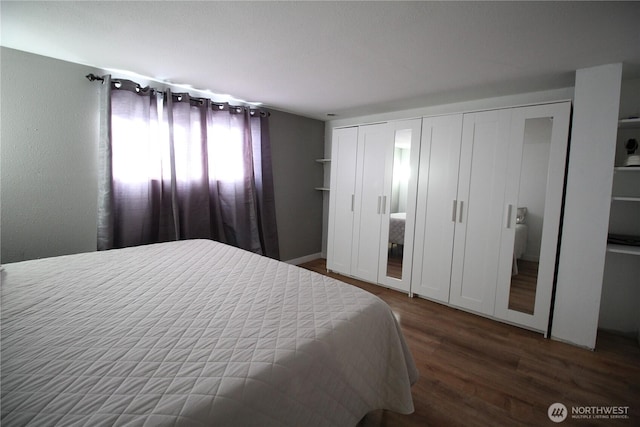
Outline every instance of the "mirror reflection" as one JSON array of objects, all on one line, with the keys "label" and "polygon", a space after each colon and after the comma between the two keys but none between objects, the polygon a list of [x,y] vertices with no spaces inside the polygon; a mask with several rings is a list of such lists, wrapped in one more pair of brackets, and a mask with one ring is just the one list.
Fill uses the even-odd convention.
[{"label": "mirror reflection", "polygon": [[391,199],[389,205],[390,210],[389,229],[388,255],[387,260],[387,276],[399,279],[402,279],[402,270],[404,251],[405,225],[406,217],[406,210],[410,172],[411,129],[404,129],[396,132],[395,137],[392,178],[392,184]]},{"label": "mirror reflection", "polygon": [[534,311],[541,243],[548,167],[551,144],[551,137],[553,121],[551,117],[526,119],[518,204],[516,213],[515,236],[512,272],[509,299],[509,309],[533,315]]}]

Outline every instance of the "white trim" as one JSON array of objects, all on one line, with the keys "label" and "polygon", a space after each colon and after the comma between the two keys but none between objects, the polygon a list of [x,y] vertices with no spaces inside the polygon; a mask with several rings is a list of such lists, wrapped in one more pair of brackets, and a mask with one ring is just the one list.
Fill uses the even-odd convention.
[{"label": "white trim", "polygon": [[323,258],[321,253],[314,253],[316,254],[312,254],[297,258],[283,261],[283,262],[294,265],[297,265],[315,260],[319,258]]},{"label": "white trim", "polygon": [[488,98],[481,98],[447,103],[428,105],[413,108],[341,118],[336,117],[325,122],[325,126],[330,129],[385,122],[415,118],[462,113],[478,112],[496,109],[561,102],[574,99],[574,86],[570,87],[514,94]]}]

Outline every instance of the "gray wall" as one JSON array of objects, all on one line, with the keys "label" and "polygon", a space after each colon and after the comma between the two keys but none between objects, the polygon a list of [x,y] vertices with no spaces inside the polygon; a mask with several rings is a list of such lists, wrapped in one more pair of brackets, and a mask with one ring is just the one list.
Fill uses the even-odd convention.
[{"label": "gray wall", "polygon": [[271,111],[270,125],[273,162],[277,221],[280,243],[280,255],[282,260],[290,260],[313,254],[320,254],[322,243],[322,227],[323,197],[322,192],[314,189],[323,185],[323,166],[314,160],[323,157],[324,147],[324,122],[277,111]]},{"label": "gray wall", "polygon": [[[97,181],[98,83],[91,83],[83,77],[89,73],[103,74],[104,72],[85,66],[35,55],[2,47],[0,51],[1,102],[0,111],[1,128],[0,141],[0,230],[1,262],[5,263],[37,258],[96,250]],[[322,179],[320,170],[313,162],[314,157],[321,157],[324,137],[324,123],[318,121],[272,110],[271,122],[277,219],[279,229],[281,259],[287,260],[321,252],[322,198],[312,187]]]},{"label": "gray wall", "polygon": [[97,183],[97,153],[96,146],[98,123],[98,88],[83,76],[96,70],[87,67],[8,49],[1,48],[1,132],[0,136],[1,230],[1,259],[3,263],[43,257],[96,250]]}]

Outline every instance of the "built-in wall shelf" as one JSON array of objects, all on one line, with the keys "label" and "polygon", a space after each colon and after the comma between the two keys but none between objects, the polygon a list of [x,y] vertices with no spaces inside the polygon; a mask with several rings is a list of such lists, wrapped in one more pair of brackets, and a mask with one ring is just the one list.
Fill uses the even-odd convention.
[{"label": "built-in wall shelf", "polygon": [[[640,188],[640,167],[632,166],[616,166],[614,169],[614,184],[612,200],[612,214],[615,212],[637,212],[640,202],[640,194],[638,191]],[[640,256],[640,246],[608,243],[606,248],[607,252],[619,254],[624,254]],[[640,129],[640,118],[619,119],[618,124],[619,129],[632,129],[632,135],[636,137],[637,129]],[[637,234],[636,229],[624,222],[616,224],[616,229],[623,226],[623,230],[616,231],[617,233],[626,234]],[[617,216],[617,218],[624,218],[624,221],[633,220],[638,217],[636,213],[630,218]]]},{"label": "built-in wall shelf", "polygon": [[640,197],[629,197],[619,196],[615,196],[611,198],[613,199],[611,200],[618,201],[636,202],[640,202]]},{"label": "built-in wall shelf", "polygon": [[[619,179],[632,179],[635,183],[636,178],[640,178],[640,167],[630,166],[632,167],[619,166],[614,168],[614,172],[619,175]],[[636,194],[638,186],[634,184],[633,187],[632,193],[633,194],[629,195],[629,189],[621,191],[622,194],[612,196],[612,201],[625,202],[640,202],[640,195]],[[638,176],[633,175],[634,173],[638,173]],[[629,185],[627,183],[627,188]]]},{"label": "built-in wall shelf", "polygon": [[640,128],[640,118],[633,118],[631,119],[622,119],[618,121],[618,127],[621,128]]},{"label": "built-in wall shelf", "polygon": [[[331,161],[331,159],[329,158],[318,158],[320,159],[316,159],[315,161],[323,165],[323,166],[328,165]],[[327,187],[323,187],[315,187],[315,190],[322,191],[329,191],[331,190]],[[325,171],[325,175],[326,177],[326,173]]]},{"label": "built-in wall shelf", "polygon": [[607,246],[607,251],[609,252],[627,254],[632,255],[636,255],[640,256],[640,246],[633,246],[627,245],[613,244],[609,243]]}]

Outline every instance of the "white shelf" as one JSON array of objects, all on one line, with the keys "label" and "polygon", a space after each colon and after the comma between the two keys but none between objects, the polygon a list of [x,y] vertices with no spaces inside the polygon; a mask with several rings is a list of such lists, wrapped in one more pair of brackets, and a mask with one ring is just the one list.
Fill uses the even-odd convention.
[{"label": "white shelf", "polygon": [[635,118],[633,119],[622,119],[618,121],[618,127],[621,128],[640,128],[640,118]]},{"label": "white shelf", "polygon": [[614,171],[619,172],[640,172],[640,167],[636,166],[624,167],[626,166],[619,166],[621,167],[616,167],[615,166]]},{"label": "white shelf", "polygon": [[[331,162],[331,159],[327,158],[321,158],[314,160],[317,162],[323,164],[323,166],[326,165]],[[322,191],[329,191],[330,189],[326,187],[315,187],[315,190]]]},{"label": "white shelf", "polygon": [[640,202],[640,197],[633,197],[619,196],[616,196],[612,197],[613,202],[614,201],[619,201],[636,202]]},{"label": "white shelf", "polygon": [[613,244],[609,243],[607,246],[607,252],[618,253],[633,255],[637,255],[640,256],[640,246],[631,246],[627,245]]}]

